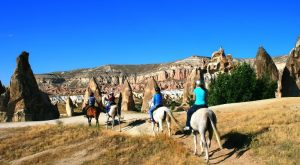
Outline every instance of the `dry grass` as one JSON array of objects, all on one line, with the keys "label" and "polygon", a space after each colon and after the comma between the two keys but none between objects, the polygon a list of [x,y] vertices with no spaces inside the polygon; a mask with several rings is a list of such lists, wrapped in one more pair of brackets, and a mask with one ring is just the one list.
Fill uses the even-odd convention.
[{"label": "dry grass", "polygon": [[249,149],[251,149],[255,155],[267,164],[296,164],[300,162],[300,110],[295,110],[294,106],[284,105],[273,105],[262,106],[260,108],[247,111],[217,112],[217,115],[219,120],[218,126],[224,141],[225,147],[235,147],[238,156],[240,156]]},{"label": "dry grass", "polygon": [[11,163],[11,161],[23,159],[21,164],[56,164],[66,162],[71,165],[74,162],[82,164],[167,164],[193,164],[198,163],[202,160],[193,156],[180,144],[174,140],[165,136],[153,137],[144,136],[140,137],[132,137],[127,135],[106,131],[101,131],[101,129],[94,128],[90,128],[83,126],[69,126],[59,125],[55,126],[41,126],[4,130],[13,134],[5,134],[8,136],[2,137],[0,146],[1,164],[7,163]]}]

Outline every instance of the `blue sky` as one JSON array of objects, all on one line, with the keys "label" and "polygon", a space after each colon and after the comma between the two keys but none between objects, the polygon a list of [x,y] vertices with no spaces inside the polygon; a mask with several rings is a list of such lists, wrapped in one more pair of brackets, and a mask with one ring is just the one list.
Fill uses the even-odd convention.
[{"label": "blue sky", "polygon": [[34,73],[45,73],[55,71],[62,71],[80,68],[93,67],[108,64],[140,64],[168,62],[185,58],[192,55],[199,55],[210,56],[212,52],[222,46],[227,54],[231,54],[236,58],[255,58],[258,46],[264,46],[271,56],[286,54],[293,48],[296,40],[300,33],[299,0],[249,1],[240,1],[228,0],[224,1],[202,0],[84,0],[0,0],[0,80],[7,85],[16,65],[14,60],[24,49],[30,53],[30,62]]}]

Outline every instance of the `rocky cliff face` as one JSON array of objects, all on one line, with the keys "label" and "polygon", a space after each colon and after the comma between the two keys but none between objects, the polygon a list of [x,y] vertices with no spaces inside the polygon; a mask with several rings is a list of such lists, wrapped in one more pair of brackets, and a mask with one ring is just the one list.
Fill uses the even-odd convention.
[{"label": "rocky cliff face", "polygon": [[9,94],[9,101],[7,106],[6,115],[6,121],[31,121],[46,120],[55,119],[59,117],[59,113],[57,109],[52,105],[48,96],[40,91],[28,60],[29,54],[26,52],[22,52],[20,56],[17,59],[17,66],[12,76],[10,81]]},{"label": "rocky cliff face", "polygon": [[285,68],[284,69],[282,74],[281,87],[282,96],[284,97],[289,96],[300,96],[300,38],[298,38],[298,40],[296,43],[295,48],[292,49],[288,57]]}]

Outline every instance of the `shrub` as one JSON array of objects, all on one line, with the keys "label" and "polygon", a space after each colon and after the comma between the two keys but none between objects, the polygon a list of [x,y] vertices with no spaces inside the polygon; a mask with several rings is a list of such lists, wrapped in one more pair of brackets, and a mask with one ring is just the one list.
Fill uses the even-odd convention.
[{"label": "shrub", "polygon": [[231,74],[227,73],[223,73],[218,75],[217,79],[213,80],[210,86],[208,101],[209,105],[214,105],[230,103],[240,102],[271,98],[275,96],[275,92],[277,85],[276,81],[271,81],[270,74],[266,74],[260,79],[256,79],[256,75],[254,69],[248,64],[242,63],[233,70]]}]

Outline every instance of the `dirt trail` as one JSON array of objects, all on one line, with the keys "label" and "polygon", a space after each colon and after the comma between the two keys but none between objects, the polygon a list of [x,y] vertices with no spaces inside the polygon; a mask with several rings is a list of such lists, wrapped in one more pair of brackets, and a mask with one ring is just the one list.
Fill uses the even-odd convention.
[{"label": "dirt trail", "polygon": [[[251,150],[242,151],[238,151],[234,148],[226,147],[221,150],[219,150],[216,142],[213,137],[212,145],[210,149],[210,164],[239,164],[243,165],[264,164],[252,154]],[[288,104],[290,109],[300,109],[300,98],[284,98],[282,99],[271,99],[259,101],[241,103],[229,104],[211,107],[214,111],[220,111],[224,112],[229,111],[241,111],[253,109],[264,108],[271,109],[275,107],[284,109]],[[136,136],[141,135],[153,135],[151,128],[151,124],[146,121],[149,115],[140,113],[123,113],[124,117],[122,120],[122,132],[125,133]],[[5,135],[5,130],[3,135],[3,128],[12,128],[19,127],[32,126],[46,124],[56,124],[60,123],[67,124],[80,124],[87,125],[87,119],[82,116],[78,116],[76,117],[64,118],[56,120],[33,122],[4,123],[0,123],[0,131],[3,136]],[[193,136],[172,135],[172,137],[182,144],[186,146],[187,149],[193,152]],[[84,159],[87,151],[80,151],[80,153],[76,153],[76,157],[71,159],[66,158],[62,161],[56,163],[58,164],[67,164],[76,162],[80,164],[79,160]],[[106,116],[102,113],[99,120],[101,125],[104,125],[106,120]],[[20,164],[22,160],[31,159],[31,157],[27,157],[15,161],[10,163],[16,164]],[[185,115],[185,112],[180,112],[175,114],[178,116]],[[196,155],[199,157],[199,161],[203,160],[203,156]],[[199,144],[198,153],[199,155],[200,149]],[[117,130],[118,126],[114,129]],[[95,122],[93,119],[93,125]],[[224,143],[224,140],[221,142]]]}]

